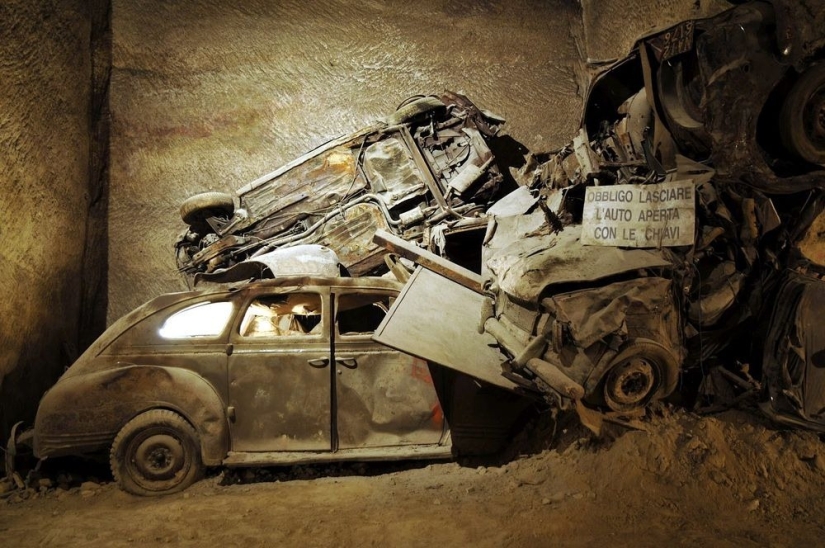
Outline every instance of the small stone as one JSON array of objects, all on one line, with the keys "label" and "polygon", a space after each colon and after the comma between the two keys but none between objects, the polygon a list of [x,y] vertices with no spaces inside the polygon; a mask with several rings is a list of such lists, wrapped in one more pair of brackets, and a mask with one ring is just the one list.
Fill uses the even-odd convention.
[{"label": "small stone", "polygon": [[507,473],[508,471],[507,467],[501,466],[503,467],[496,468],[495,470],[498,475],[503,475]]},{"label": "small stone", "polygon": [[813,469],[820,472],[825,472],[825,458],[820,454],[816,454],[812,460],[811,464]]},{"label": "small stone", "polygon": [[760,501],[757,499],[753,499],[747,506],[747,510],[750,512],[754,512],[758,509],[760,505]]},{"label": "small stone", "polygon": [[184,493],[183,495],[183,499],[188,499],[190,498],[190,494],[188,493]]},{"label": "small stone", "polygon": [[550,499],[545,497],[546,498],[543,498],[541,502],[543,506],[544,505],[548,505],[552,502],[551,501]]},{"label": "small stone", "polygon": [[435,499],[433,502],[434,505],[439,506],[441,505],[441,501],[439,499]]},{"label": "small stone", "polygon": [[95,491],[101,486],[97,483],[89,481],[83,482],[80,487],[81,493],[85,491]]},{"label": "small stone", "polygon": [[52,479],[48,478],[42,478],[38,481],[39,487],[51,488],[53,485]]},{"label": "small stone", "polygon": [[487,470],[485,467],[481,466],[480,465],[477,469],[477,473],[480,475],[482,475],[486,474]]},{"label": "small stone", "polygon": [[83,499],[87,499],[95,496],[96,492],[97,491],[91,490],[84,490],[86,491],[81,490],[80,494]]},{"label": "small stone", "polygon": [[581,493],[576,493],[572,495],[572,498],[576,500],[580,500],[584,498],[584,495]]}]

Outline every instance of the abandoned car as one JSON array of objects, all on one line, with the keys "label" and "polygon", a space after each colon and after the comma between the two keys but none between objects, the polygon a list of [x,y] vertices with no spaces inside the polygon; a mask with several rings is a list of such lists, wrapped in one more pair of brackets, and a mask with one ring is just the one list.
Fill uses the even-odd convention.
[{"label": "abandoned car", "polygon": [[[761,378],[764,339],[749,335],[769,322],[780,282],[791,269],[819,278],[825,271],[822,243],[825,176],[823,168],[825,73],[819,60],[825,40],[819,27],[795,29],[788,17],[805,3],[751,2],[704,21],[689,21],[641,40],[630,57],[610,67],[595,78],[586,98],[582,127],[571,143],[552,153],[533,156],[518,174],[520,189],[496,203],[485,234],[481,276],[442,263],[380,232],[378,240],[430,269],[412,276],[377,339],[432,361],[472,371],[496,372],[540,394],[556,408],[601,409],[614,416],[639,414],[649,402],[669,396],[693,374],[722,367],[740,390],[785,394],[779,413],[796,400],[796,409],[803,407],[800,388],[817,373],[805,374],[799,360],[817,364],[817,355],[798,351],[793,380],[769,361]],[[497,347],[498,352],[479,352],[469,364],[450,349],[451,342],[441,335],[457,323],[478,325],[478,344]],[[415,341],[401,329],[422,317],[415,309],[425,305],[432,319],[440,301],[466,312],[433,320],[415,331]],[[773,112],[783,112],[772,132],[759,134]],[[790,340],[816,340],[815,328],[808,325],[809,337],[795,335]],[[768,134],[783,140],[764,141]]]},{"label": "abandoned car", "polygon": [[486,222],[477,218],[496,198],[503,178],[488,144],[504,120],[478,108],[463,95],[447,92],[439,96],[413,97],[387,119],[355,133],[331,141],[275,171],[250,183],[237,191],[237,199],[225,193],[209,192],[193,196],[181,205],[181,216],[189,227],[175,244],[179,269],[189,278],[200,272],[210,273],[280,247],[316,243],[332,248],[351,275],[358,276],[383,271],[383,250],[372,243],[372,236],[379,227],[443,253],[454,239],[463,242],[474,234],[479,243]]},{"label": "abandoned car", "polygon": [[448,458],[456,453],[494,452],[505,439],[516,417],[530,404],[525,398],[428,363],[375,342],[371,338],[402,285],[382,278],[340,278],[300,276],[234,284],[215,284],[206,289],[160,296],[118,320],[75,362],[41,400],[33,433],[34,454],[40,458],[109,452],[113,475],[124,490],[141,496],[179,492],[198,479],[207,465],[250,466],[356,460],[382,460]]}]

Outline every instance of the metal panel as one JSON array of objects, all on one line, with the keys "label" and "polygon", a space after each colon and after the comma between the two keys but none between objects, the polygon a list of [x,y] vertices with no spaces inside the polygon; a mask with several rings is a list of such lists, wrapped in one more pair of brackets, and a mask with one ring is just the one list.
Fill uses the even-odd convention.
[{"label": "metal panel", "polygon": [[494,348],[496,340],[488,334],[479,334],[477,329],[484,300],[483,296],[459,284],[421,267],[414,273],[372,338],[383,344],[464,373],[481,380],[509,390],[515,390],[516,385],[501,375],[502,354]]}]

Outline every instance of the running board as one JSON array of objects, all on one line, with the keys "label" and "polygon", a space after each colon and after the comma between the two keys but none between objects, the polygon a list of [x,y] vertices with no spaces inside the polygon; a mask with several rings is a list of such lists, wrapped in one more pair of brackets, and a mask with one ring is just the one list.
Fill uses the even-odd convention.
[{"label": "running board", "polygon": [[350,461],[390,461],[432,459],[449,459],[453,457],[451,446],[435,445],[420,445],[416,446],[386,447],[350,449],[346,449],[335,452],[240,452],[230,451],[223,464],[229,467],[264,466],[295,465],[304,464]]}]

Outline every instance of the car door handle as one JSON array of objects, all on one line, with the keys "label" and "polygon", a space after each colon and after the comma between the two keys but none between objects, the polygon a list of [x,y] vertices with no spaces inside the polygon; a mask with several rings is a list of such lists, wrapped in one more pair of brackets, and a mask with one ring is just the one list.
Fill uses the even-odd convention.
[{"label": "car door handle", "polygon": [[308,364],[313,367],[315,368],[319,368],[320,369],[325,367],[329,364],[330,360],[327,358],[323,358],[319,359],[312,359],[308,360]]},{"label": "car door handle", "polygon": [[353,358],[343,358],[341,359],[336,359],[336,364],[343,366],[350,369],[355,369],[357,366],[357,360]]}]

